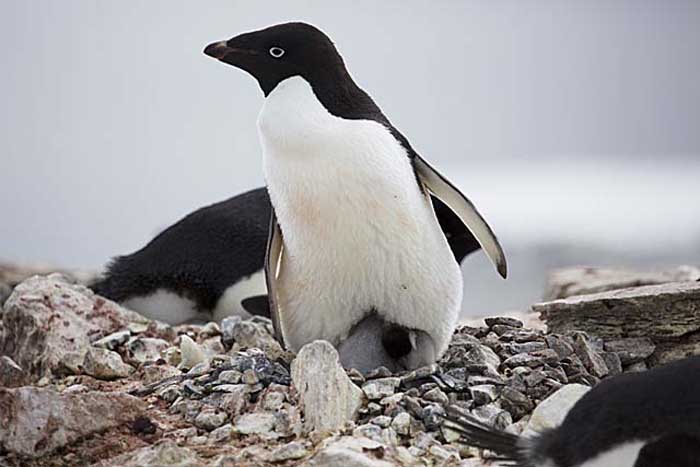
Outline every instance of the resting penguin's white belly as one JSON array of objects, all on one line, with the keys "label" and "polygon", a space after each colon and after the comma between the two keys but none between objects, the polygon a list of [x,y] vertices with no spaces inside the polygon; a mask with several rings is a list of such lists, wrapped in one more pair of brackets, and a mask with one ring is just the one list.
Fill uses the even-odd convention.
[{"label": "resting penguin's white belly", "polygon": [[460,270],[435,217],[430,201],[420,190],[405,150],[383,125],[369,120],[348,120],[332,116],[316,98],[310,85],[299,76],[281,82],[267,98],[258,120],[267,186],[283,235],[285,250],[282,266],[284,273],[279,282],[279,300],[285,323],[285,337],[293,351],[315,339],[327,339],[337,346],[357,322],[373,309],[387,321],[425,331],[434,338],[438,354],[445,349],[457,320],[462,296],[462,280]]}]

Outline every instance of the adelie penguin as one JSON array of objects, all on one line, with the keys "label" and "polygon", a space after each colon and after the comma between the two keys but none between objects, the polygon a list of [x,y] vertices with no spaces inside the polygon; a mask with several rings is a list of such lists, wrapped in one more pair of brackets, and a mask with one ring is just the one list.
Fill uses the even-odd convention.
[{"label": "adelie penguin", "polygon": [[695,356],[644,372],[618,375],[604,380],[576,402],[558,427],[527,438],[498,430],[455,408],[450,410],[445,424],[462,435],[462,442],[494,452],[500,465],[516,467],[695,467],[700,465],[700,356]]},{"label": "adelie penguin", "polygon": [[316,339],[326,339],[338,348],[343,365],[364,370],[383,364],[391,369],[415,368],[433,362],[445,351],[458,319],[462,297],[462,278],[459,266],[436,217],[431,197],[439,199],[461,220],[464,229],[471,232],[504,278],[506,274],[505,256],[493,232],[466,197],[420,156],[368,95],[352,79],[332,41],[321,31],[305,23],[285,23],[208,45],[204,53],[253,75],[266,97],[258,119],[258,131],[263,151],[264,174],[273,209],[265,266],[271,316],[279,339],[294,351]]},{"label": "adelie penguin", "polygon": [[[262,187],[196,210],[161,232],[145,246],[134,253],[113,258],[100,280],[91,285],[94,291],[146,316],[172,324],[191,322],[220,321],[224,316],[235,315],[246,317],[251,313],[267,315],[268,309],[262,307],[261,298],[267,293],[263,270],[271,211],[270,201],[266,189]],[[460,261],[467,255],[480,247],[473,237],[463,230],[461,222],[444,204],[437,202],[436,214],[447,237],[456,260]]]}]

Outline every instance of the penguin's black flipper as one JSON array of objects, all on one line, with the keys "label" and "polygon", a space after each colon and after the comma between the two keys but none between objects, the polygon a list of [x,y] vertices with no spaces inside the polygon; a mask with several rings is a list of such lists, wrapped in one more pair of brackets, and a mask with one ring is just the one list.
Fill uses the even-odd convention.
[{"label": "penguin's black flipper", "polygon": [[455,213],[474,236],[496,268],[498,272],[504,279],[507,275],[507,264],[504,252],[493,231],[468,198],[463,194],[450,182],[414,151],[412,160],[415,173],[420,181],[434,197],[438,198]]},{"label": "penguin's black flipper", "polygon": [[270,312],[269,299],[268,295],[258,295],[242,299],[241,304],[242,308],[249,313],[256,316],[260,316],[270,318],[271,314]]},{"label": "penguin's black flipper", "polygon": [[457,262],[461,264],[462,260],[467,256],[473,252],[481,249],[479,243],[470,231],[464,225],[458,216],[444,203],[437,197],[431,195],[431,199],[436,217],[454,255]]}]

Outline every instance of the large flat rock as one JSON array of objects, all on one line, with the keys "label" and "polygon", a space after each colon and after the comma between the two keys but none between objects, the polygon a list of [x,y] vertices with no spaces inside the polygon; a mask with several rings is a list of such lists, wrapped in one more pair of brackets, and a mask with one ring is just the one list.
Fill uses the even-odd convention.
[{"label": "large flat rock", "polygon": [[543,300],[554,300],[577,295],[600,293],[613,290],[650,285],[656,285],[673,282],[690,282],[700,280],[700,268],[685,265],[670,269],[655,271],[641,271],[628,269],[589,267],[571,267],[554,270],[550,273]]},{"label": "large flat rock", "polygon": [[697,333],[700,329],[700,282],[675,282],[665,284],[630,288],[594,294],[582,295],[537,304],[532,306],[533,311],[538,312],[550,331],[556,333],[565,333],[576,330],[585,331],[593,335],[607,339],[634,338],[649,338],[656,346],[651,364],[659,364],[679,358],[700,353],[700,340]]}]

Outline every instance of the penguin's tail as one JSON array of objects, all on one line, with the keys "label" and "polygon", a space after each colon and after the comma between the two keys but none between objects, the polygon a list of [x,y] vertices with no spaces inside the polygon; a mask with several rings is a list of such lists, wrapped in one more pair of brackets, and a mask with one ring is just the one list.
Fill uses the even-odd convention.
[{"label": "penguin's tail", "polygon": [[488,458],[503,466],[520,467],[536,467],[533,458],[531,448],[532,441],[526,438],[494,428],[483,422],[462,409],[454,406],[448,408],[447,413],[444,418],[444,426],[460,434],[462,442],[468,445],[495,453]]}]

